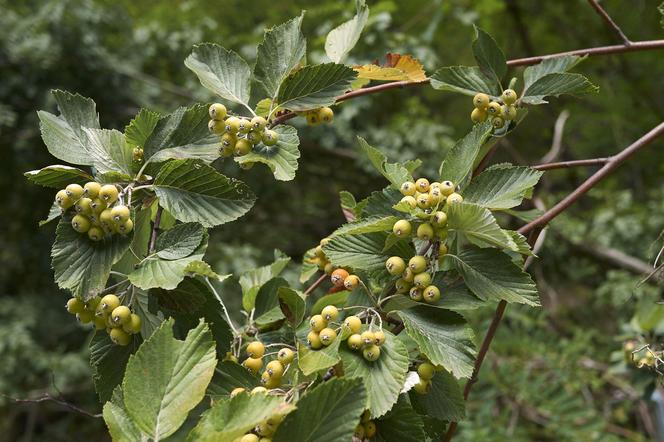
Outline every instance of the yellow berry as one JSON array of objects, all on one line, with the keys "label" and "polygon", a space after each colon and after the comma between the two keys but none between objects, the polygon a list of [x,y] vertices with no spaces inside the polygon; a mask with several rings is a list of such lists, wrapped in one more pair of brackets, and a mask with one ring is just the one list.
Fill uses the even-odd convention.
[{"label": "yellow berry", "polygon": [[463,197],[460,194],[456,193],[451,193],[447,198],[447,204],[458,203],[456,202],[461,202],[463,201]]},{"label": "yellow berry", "polygon": [[344,323],[344,327],[348,328],[351,332],[355,334],[359,332],[361,328],[361,319],[356,316],[349,316],[345,318]]},{"label": "yellow berry", "polygon": [[263,343],[259,341],[253,341],[247,345],[246,352],[249,357],[256,358],[262,358],[265,352],[265,347]]},{"label": "yellow berry", "polygon": [[213,103],[209,108],[209,114],[210,118],[214,120],[221,121],[225,119],[227,115],[227,110],[225,106],[223,104],[219,103]]},{"label": "yellow berry", "polygon": [[484,109],[488,106],[490,101],[490,97],[487,94],[483,93],[477,93],[473,98],[473,104],[476,108],[480,109]]},{"label": "yellow berry", "polygon": [[334,118],[334,113],[332,109],[328,107],[323,107],[318,110],[318,116],[320,120],[321,121],[327,124],[333,123],[332,122]]},{"label": "yellow berry", "polygon": [[505,89],[501,95],[501,98],[506,105],[510,105],[516,102],[518,97],[516,92],[514,90],[510,89]]},{"label": "yellow berry", "polygon": [[487,108],[487,112],[490,116],[495,117],[500,116],[501,114],[501,105],[497,102],[494,101],[490,103],[489,104]]},{"label": "yellow berry", "polygon": [[487,118],[487,111],[483,109],[475,108],[471,113],[470,118],[471,116],[471,120],[475,123],[479,123],[485,121]]},{"label": "yellow berry", "polygon": [[406,196],[414,196],[416,192],[415,182],[407,181],[400,186],[400,190],[403,195]]},{"label": "yellow berry", "polygon": [[337,318],[339,313],[337,308],[333,305],[329,305],[325,307],[324,307],[321,312],[322,317],[327,321],[333,321]]}]

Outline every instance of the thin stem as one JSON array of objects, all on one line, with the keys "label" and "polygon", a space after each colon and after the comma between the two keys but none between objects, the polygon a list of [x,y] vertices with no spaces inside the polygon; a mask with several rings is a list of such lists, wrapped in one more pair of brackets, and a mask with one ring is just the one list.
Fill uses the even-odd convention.
[{"label": "thin stem", "polygon": [[226,319],[232,331],[234,336],[240,336],[232,321],[229,315],[226,307],[221,297],[213,285],[210,281],[208,277],[205,277],[205,281],[220,304]]},{"label": "thin stem", "polygon": [[34,404],[44,402],[53,402],[58,404],[74,412],[88,417],[95,418],[102,418],[102,414],[94,414],[89,412],[63,400],[56,398],[49,394],[45,394],[39,398],[29,399],[15,398],[4,394],[0,394],[0,396],[4,397],[11,400],[16,403],[27,403]]},{"label": "thin stem", "polygon": [[151,184],[147,184],[149,185],[144,185],[138,186],[133,188],[133,191],[135,191],[143,189],[152,189],[154,186]]},{"label": "thin stem", "polygon": [[154,253],[156,245],[156,241],[159,227],[163,210],[162,206],[158,206],[156,213],[154,222],[148,247],[148,254]]},{"label": "thin stem", "polygon": [[556,169],[588,166],[592,166],[603,165],[611,161],[612,157],[605,157],[603,158],[597,158],[567,161],[546,163],[530,166],[534,169],[542,171]]},{"label": "thin stem", "polygon": [[110,293],[111,292],[123,284],[129,282],[128,278],[123,280],[115,284],[105,288],[101,293],[102,294]]},{"label": "thin stem", "polygon": [[378,301],[377,300],[374,295],[369,289],[364,282],[360,280],[360,284],[364,289],[371,300],[373,302],[374,306],[379,307]]},{"label": "thin stem", "polygon": [[631,42],[618,25],[614,21],[611,17],[601,5],[595,0],[588,0],[588,2],[595,10],[605,22],[616,34],[622,41],[627,46],[631,45]]},{"label": "thin stem", "polygon": [[305,290],[304,294],[305,296],[309,294],[315,290],[326,278],[327,274],[323,273],[325,274],[322,275],[313,283]]}]

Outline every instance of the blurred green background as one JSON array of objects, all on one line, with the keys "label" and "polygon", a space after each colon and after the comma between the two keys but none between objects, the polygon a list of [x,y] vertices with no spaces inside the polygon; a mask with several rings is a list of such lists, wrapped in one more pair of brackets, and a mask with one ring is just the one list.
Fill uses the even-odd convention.
[{"label": "blurred green background", "polygon": [[[182,63],[195,42],[215,41],[251,60],[264,30],[306,10],[304,25],[310,61],[323,61],[325,34],[354,12],[352,1],[247,1],[0,0],[0,184],[4,198],[0,243],[0,440],[20,441],[108,440],[102,419],[79,415],[56,403],[16,403],[12,398],[34,398],[49,392],[92,413],[99,413],[87,360],[89,331],[79,326],[62,308],[67,296],[53,284],[49,253],[55,226],[36,227],[48,212],[54,192],[27,183],[21,173],[55,163],[40,140],[36,109],[56,110],[48,90],[60,87],[95,99],[103,127],[121,129],[142,106],[166,113],[179,106],[212,99]],[[664,140],[659,140],[639,154],[553,223],[531,271],[542,293],[543,309],[510,306],[473,393],[457,439],[471,441],[652,440],[656,431],[657,415],[649,399],[655,386],[653,373],[624,363],[622,341],[640,336],[655,340],[664,324],[660,285],[639,283],[661,247],[664,224]],[[350,190],[358,199],[386,185],[359,155],[354,136],[360,135],[395,159],[423,158],[423,175],[433,175],[447,147],[470,129],[470,98],[425,88],[392,91],[347,102],[337,108],[333,127],[304,128],[300,133],[302,156],[296,180],[276,183],[267,168],[258,166],[246,173],[222,163],[220,169],[247,182],[260,198],[250,214],[213,232],[207,259],[219,273],[240,272],[269,262],[276,248],[298,261],[303,252],[343,222],[338,200],[339,190]],[[429,73],[441,66],[473,63],[470,49],[473,22],[493,34],[509,59],[618,42],[585,0],[548,1],[512,0],[414,0],[370,1],[371,19],[349,62],[367,63],[389,52],[411,53],[422,61]],[[577,68],[602,88],[600,94],[579,100],[566,97],[532,110],[523,124],[505,140],[492,161],[537,164],[551,148],[554,123],[562,111],[569,112],[558,160],[607,156],[615,153],[664,119],[664,53],[657,51],[590,58]],[[609,0],[601,2],[633,40],[664,38],[657,7],[661,0]],[[591,169],[550,171],[543,177],[538,195],[545,205],[552,205],[583,180]],[[480,340],[493,311],[486,309],[470,315]]]}]

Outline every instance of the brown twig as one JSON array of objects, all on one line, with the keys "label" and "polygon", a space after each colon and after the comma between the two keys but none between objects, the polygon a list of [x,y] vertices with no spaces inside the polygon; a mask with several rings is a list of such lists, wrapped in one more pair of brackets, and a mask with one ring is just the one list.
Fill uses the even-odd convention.
[{"label": "brown twig", "polygon": [[612,157],[606,157],[602,158],[597,158],[577,160],[565,161],[559,162],[545,163],[532,166],[531,167],[537,170],[543,171],[564,168],[604,165],[610,161]]},{"label": "brown twig", "polygon": [[49,394],[45,394],[37,398],[32,399],[28,399],[16,398],[3,394],[2,396],[11,400],[16,403],[20,403],[33,404],[45,402],[53,402],[58,404],[74,412],[88,417],[95,418],[103,418],[102,414],[94,414],[89,412],[63,400],[54,397]]},{"label": "brown twig", "polygon": [[595,0],[588,0],[588,2],[595,10],[605,22],[616,34],[622,41],[624,45],[628,46],[631,45],[631,42],[619,26],[615,23],[611,17],[601,5]]},{"label": "brown twig", "polygon": [[157,236],[163,209],[161,206],[158,206],[155,216],[155,220],[153,224],[151,235],[148,247],[148,255],[154,253],[156,245]]},{"label": "brown twig", "polygon": [[328,274],[323,273],[320,277],[305,290],[304,294],[305,296],[309,294],[315,290],[326,278]]}]

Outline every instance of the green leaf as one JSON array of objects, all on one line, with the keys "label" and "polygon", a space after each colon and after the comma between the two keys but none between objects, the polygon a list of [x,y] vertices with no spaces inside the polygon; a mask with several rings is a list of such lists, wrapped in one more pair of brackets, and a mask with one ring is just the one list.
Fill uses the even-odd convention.
[{"label": "green leaf", "polygon": [[529,274],[525,272],[513,263],[509,256],[497,250],[469,248],[456,255],[449,254],[445,257],[464,278],[465,283],[475,295],[482,299],[502,300],[536,306],[540,305],[537,289]]},{"label": "green leaf", "polygon": [[564,56],[554,57],[545,59],[540,63],[526,68],[523,73],[524,81],[524,90],[528,89],[531,85],[544,76],[553,73],[560,73],[568,71],[586,58],[570,55],[566,55]]},{"label": "green leaf", "polygon": [[131,176],[133,173],[133,148],[126,142],[124,134],[116,130],[98,129],[84,129],[85,133],[88,138],[87,148],[97,172],[103,174],[113,172],[119,172]]},{"label": "green leaf", "polygon": [[661,16],[662,16],[660,20],[660,24],[664,29],[664,3],[663,1],[657,8]]},{"label": "green leaf", "polygon": [[476,59],[481,70],[499,86],[500,80],[504,77],[507,71],[507,66],[504,54],[490,35],[478,27],[475,27],[476,37],[472,45],[473,52]]},{"label": "green leaf", "polygon": [[195,160],[173,160],[162,167],[154,182],[154,189],[159,200],[159,204],[174,215],[177,219],[187,222],[198,222],[207,227],[211,227],[235,220],[245,214],[254,204],[256,197],[246,185],[240,181],[228,178],[218,172],[212,167]]},{"label": "green leaf", "polygon": [[[442,281],[441,275],[445,275],[445,272],[437,272],[434,277],[434,283],[441,291],[441,298],[436,304],[428,304],[429,307],[458,311],[473,310],[484,306],[487,304],[469,292],[467,287],[462,284],[451,287],[446,286]],[[388,301],[383,308],[386,313],[397,310],[403,310],[423,305],[419,302],[415,301],[404,295],[393,298]]]},{"label": "green leaf", "polygon": [[356,235],[365,233],[369,233],[391,231],[395,222],[400,219],[394,216],[383,217],[373,216],[361,220],[345,224],[330,235],[331,237],[341,235]]},{"label": "green leaf", "polygon": [[95,180],[92,176],[83,170],[74,167],[63,165],[53,165],[36,170],[29,171],[24,173],[28,180],[36,184],[47,187],[58,189],[63,189],[69,184],[77,184],[84,185],[86,182]]},{"label": "green leaf", "polygon": [[422,414],[449,422],[453,421],[457,422],[465,418],[465,402],[463,396],[461,387],[458,382],[450,373],[442,371],[443,372],[436,372],[431,382],[429,391],[425,394],[419,394],[413,390],[410,391],[410,397],[413,407]]},{"label": "green leaf", "polygon": [[512,239],[517,246],[517,250],[516,251],[520,254],[528,256],[535,256],[532,251],[528,242],[527,238],[523,235],[516,231],[510,230],[504,230],[507,234],[511,236]]},{"label": "green leaf", "polygon": [[391,410],[376,423],[378,431],[375,437],[375,441],[380,442],[420,442],[426,440],[422,419],[413,409],[409,403],[406,395],[401,395],[398,401]]},{"label": "green leaf", "polygon": [[323,308],[328,305],[334,305],[338,307],[343,307],[351,292],[344,290],[339,292],[328,294],[318,299],[312,307],[310,311],[311,315],[320,314]]},{"label": "green leaf", "polygon": [[463,192],[464,201],[474,203],[490,209],[508,209],[520,205],[524,198],[529,197],[533,187],[536,185],[543,173],[529,167],[519,167],[507,165],[497,165],[486,170],[474,178]]},{"label": "green leaf", "polygon": [[306,54],[306,40],[301,30],[301,26],[304,14],[303,14],[280,25],[265,31],[264,39],[258,46],[256,64],[254,68],[254,77],[264,88],[267,96],[272,99],[276,98],[279,87],[283,81],[298,64]]},{"label": "green leaf", "polygon": [[334,104],[337,97],[350,89],[351,83],[357,75],[353,69],[343,65],[332,63],[323,64],[303,67],[283,82],[279,90],[278,99],[279,106],[294,111],[304,111]]},{"label": "green leaf", "polygon": [[124,132],[127,143],[133,146],[142,147],[150,137],[161,118],[161,114],[145,109],[141,109],[140,111],[130,122],[125,128]]},{"label": "green leaf", "polygon": [[521,101],[527,104],[542,104],[547,102],[543,99],[548,96],[558,96],[563,94],[578,95],[598,92],[600,88],[591,83],[584,75],[573,73],[551,73],[540,78],[536,81],[524,91]]},{"label": "green leaf", "polygon": [[305,301],[302,295],[296,291],[288,287],[280,287],[278,290],[278,295],[279,305],[283,314],[294,329],[303,321],[306,310],[306,306]]},{"label": "green leaf", "polygon": [[251,374],[248,370],[237,363],[229,361],[223,361],[218,364],[212,380],[208,389],[208,393],[212,395],[216,400],[231,393],[233,389],[240,387],[250,390],[260,385],[259,379],[255,376]]},{"label": "green leaf", "polygon": [[398,163],[388,163],[385,155],[379,150],[371,146],[362,138],[358,136],[357,138],[361,148],[369,159],[372,164],[396,189],[400,188],[401,184],[406,181],[412,181],[413,179],[411,172],[404,166]]},{"label": "green leaf", "polygon": [[49,152],[55,157],[61,160],[72,164],[87,165],[92,165],[93,163],[87,149],[87,139],[84,128],[99,128],[99,122],[94,101],[78,94],[73,94],[60,90],[52,90],[51,92],[57,103],[61,116],[57,116],[45,111],[39,111],[40,127],[42,138]]},{"label": "green leaf", "polygon": [[127,412],[142,433],[156,440],[165,438],[174,433],[184,422],[189,412],[200,402],[213,375],[216,362],[214,342],[206,324],[202,322],[193,330],[189,332],[185,341],[178,341],[173,336],[173,320],[169,319],[149,338],[129,360],[123,384],[124,400]]},{"label": "green leaf", "polygon": [[200,260],[196,260],[191,262],[190,262],[184,270],[186,274],[192,276],[197,276],[195,275],[206,277],[218,281],[222,281],[231,276],[232,275],[219,275],[213,271],[210,265],[204,261]]},{"label": "green leaf", "polygon": [[463,202],[449,205],[447,209],[448,223],[448,228],[451,230],[461,234],[473,244],[481,248],[492,247],[496,247],[516,251],[517,247],[510,235],[503,231],[492,214],[489,210],[475,204]]},{"label": "green leaf", "polygon": [[269,116],[273,104],[273,100],[269,98],[265,98],[257,102],[254,110],[257,115],[266,118]]},{"label": "green leaf", "polygon": [[291,406],[284,403],[282,397],[265,394],[255,394],[241,393],[234,397],[220,400],[210,409],[204,413],[200,421],[188,436],[187,441],[206,442],[215,442],[239,440],[243,435],[274,414],[287,412]]},{"label": "green leaf", "polygon": [[247,154],[239,157],[235,157],[235,161],[240,164],[249,163],[262,163],[267,165],[273,173],[276,179],[282,181],[289,181],[295,178],[296,171],[298,168],[298,160],[300,157],[300,152],[298,148],[300,142],[295,127],[284,125],[280,125],[272,129],[279,134],[277,143],[273,146],[268,146],[262,143],[258,145],[254,146],[253,150]]},{"label": "green leaf", "polygon": [[62,215],[62,211],[58,204],[54,201],[49,210],[49,212],[46,218],[46,219],[39,221],[38,225],[40,227],[56,219]]},{"label": "green leaf", "polygon": [[261,286],[273,278],[279,275],[290,261],[290,258],[280,253],[272,264],[253,269],[242,274],[239,279],[239,283],[242,289],[243,297],[243,308],[248,312],[254,307],[257,294]]},{"label": "green leaf", "polygon": [[347,55],[357,43],[361,35],[363,29],[367,22],[369,15],[369,10],[364,0],[356,0],[357,13],[353,18],[345,22],[328,33],[325,43],[325,50],[327,55],[330,60],[336,63],[343,63]]},{"label": "green leaf", "polygon": [[407,334],[418,344],[420,351],[424,354],[436,365],[441,365],[457,377],[468,377],[472,374],[475,351],[473,341],[473,331],[462,316],[453,312],[422,305],[421,306],[399,312],[398,314],[404,323]]},{"label": "green leaf", "polygon": [[118,387],[113,393],[113,399],[105,403],[103,407],[103,417],[113,441],[118,442],[136,442],[141,441],[141,434],[127,414],[124,404],[122,390]]},{"label": "green leaf", "polygon": [[491,79],[486,77],[479,67],[455,66],[439,68],[431,77],[431,86],[438,90],[455,92],[471,96],[481,92],[493,96],[500,95],[500,91],[497,85]]},{"label": "green leaf", "polygon": [[340,361],[339,348],[342,339],[339,337],[329,345],[318,350],[311,349],[306,345],[298,342],[297,348],[298,354],[297,360],[298,362],[298,366],[304,375],[307,376],[327,369],[335,365]]},{"label": "green leaf", "polygon": [[89,344],[90,354],[90,363],[93,373],[93,379],[96,391],[101,403],[108,401],[111,397],[115,388],[121,383],[124,376],[126,365],[130,355],[134,350],[135,342],[133,339],[131,344],[127,346],[119,346],[114,344],[110,339],[107,333],[103,332],[96,332],[93,336]]},{"label": "green leaf", "polygon": [[52,264],[55,275],[55,281],[60,288],[71,290],[74,295],[87,300],[99,294],[104,288],[112,267],[115,263],[119,261],[128,249],[131,242],[131,236],[115,235],[109,236],[98,242],[94,242],[87,237],[73,230],[69,216],[60,220],[56,230],[56,238],[51,250]]},{"label": "green leaf", "polygon": [[380,191],[372,192],[369,197],[361,201],[358,205],[362,206],[360,218],[370,217],[371,216],[397,216],[402,217],[403,215],[392,207],[404,196],[400,192],[400,191],[392,187],[388,187]]},{"label": "green leaf", "polygon": [[177,225],[158,236],[155,247],[157,257],[167,260],[177,260],[189,256],[198,248],[206,234],[205,230],[200,224],[194,223],[187,223]]},{"label": "green leaf", "polygon": [[372,362],[365,359],[360,351],[351,350],[345,342],[341,347],[340,353],[343,364],[343,370],[345,378],[361,378],[367,393],[368,402],[367,407],[371,411],[372,419],[381,416],[388,412],[397,401],[405,380],[409,364],[407,349],[404,344],[388,331],[384,330],[386,337],[385,343],[380,347],[381,351],[379,359]]},{"label": "green leaf", "polygon": [[222,98],[247,106],[250,98],[250,91],[251,69],[244,59],[234,52],[212,43],[204,43],[199,45],[195,45],[192,52],[185,61],[185,66],[195,73],[204,87]]},{"label": "green leaf", "polygon": [[288,283],[285,279],[278,277],[271,279],[261,286],[256,296],[255,303],[255,311],[254,315],[258,324],[263,325],[285,319],[280,307],[278,293],[280,288],[288,287]]},{"label": "green leaf", "polygon": [[274,442],[312,441],[319,442],[334,442],[351,440],[355,427],[359,421],[359,417],[366,405],[366,392],[359,380],[333,379],[319,385],[305,394],[297,404],[297,409],[289,414],[279,426],[273,438]]},{"label": "green leaf", "polygon": [[481,147],[491,135],[492,126],[490,122],[485,122],[475,125],[472,129],[465,137],[458,141],[448,153],[440,167],[439,173],[442,181],[447,180],[451,181],[456,185],[462,184],[465,179],[471,175],[473,166],[475,159],[479,152]]},{"label": "green leaf", "polygon": [[123,273],[128,274],[134,270],[134,266],[140,262],[142,257],[147,255],[148,245],[152,230],[151,219],[151,210],[147,209],[140,209],[135,211],[132,219],[134,224],[133,233],[133,237],[130,248],[118,262],[114,265],[113,270]]},{"label": "green leaf", "polygon": [[384,252],[383,250],[387,234],[382,232],[355,235],[341,235],[333,237],[323,248],[328,259],[337,266],[342,267],[350,267],[356,270],[360,270],[371,271],[384,269],[385,261],[391,256],[396,255],[408,260],[413,254],[412,248],[404,242],[399,242]]},{"label": "green leaf", "polygon": [[131,300],[131,306],[136,314],[137,314],[142,318],[140,335],[145,339],[149,338],[161,325],[164,319],[163,313],[157,310],[156,302],[155,298],[146,291],[134,288],[133,292],[133,296]]}]

